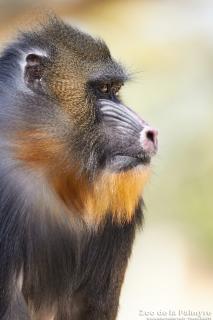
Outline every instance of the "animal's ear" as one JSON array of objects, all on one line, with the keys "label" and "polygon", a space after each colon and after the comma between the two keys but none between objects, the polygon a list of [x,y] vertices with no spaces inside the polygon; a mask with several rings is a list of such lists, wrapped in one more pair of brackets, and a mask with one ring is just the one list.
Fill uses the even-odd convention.
[{"label": "animal's ear", "polygon": [[37,54],[38,53],[31,53],[26,56],[24,74],[24,78],[26,85],[30,88],[34,90],[38,90],[42,89],[42,85],[41,81],[47,67],[48,63],[48,59],[46,56]]}]

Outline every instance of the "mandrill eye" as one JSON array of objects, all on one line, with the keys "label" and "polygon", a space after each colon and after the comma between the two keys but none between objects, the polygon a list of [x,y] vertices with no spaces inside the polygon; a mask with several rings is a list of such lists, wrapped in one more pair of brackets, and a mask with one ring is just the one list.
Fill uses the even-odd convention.
[{"label": "mandrill eye", "polygon": [[121,83],[117,84],[113,84],[111,87],[111,90],[113,94],[113,95],[118,96],[120,90],[123,84]]},{"label": "mandrill eye", "polygon": [[108,83],[102,83],[97,86],[98,90],[101,95],[110,96],[108,97],[118,96],[120,90],[122,85],[124,84],[120,82],[116,82],[112,83],[110,82]]},{"label": "mandrill eye", "polygon": [[101,84],[99,87],[100,92],[103,94],[109,94],[110,92],[110,88],[109,84],[103,83],[105,84]]}]

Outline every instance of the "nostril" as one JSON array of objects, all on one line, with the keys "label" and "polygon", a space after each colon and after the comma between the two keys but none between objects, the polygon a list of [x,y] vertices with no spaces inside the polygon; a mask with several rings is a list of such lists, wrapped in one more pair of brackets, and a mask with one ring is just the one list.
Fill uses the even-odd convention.
[{"label": "nostril", "polygon": [[158,146],[158,131],[154,128],[147,126],[141,131],[140,138],[140,142],[143,149],[145,151],[151,154],[155,154],[157,150]]},{"label": "nostril", "polygon": [[158,135],[158,131],[154,128],[148,126],[144,128],[141,133],[140,140],[143,147],[144,148],[157,148],[158,141],[157,137]]},{"label": "nostril", "polygon": [[154,143],[155,143],[156,134],[154,130],[148,130],[146,133],[146,135],[147,139]]}]

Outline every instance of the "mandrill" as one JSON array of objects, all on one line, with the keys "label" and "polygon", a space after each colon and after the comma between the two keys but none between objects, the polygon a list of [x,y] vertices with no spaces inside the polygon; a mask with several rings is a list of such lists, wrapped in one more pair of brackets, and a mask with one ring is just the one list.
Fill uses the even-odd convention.
[{"label": "mandrill", "polygon": [[151,158],[157,151],[157,131],[152,128],[133,111],[122,103],[118,92],[128,78],[122,66],[113,59],[105,43],[66,24],[55,16],[32,31],[20,34],[3,52],[0,58],[0,320],[115,320],[118,309],[120,292],[137,227],[142,224],[142,192],[148,177]]}]

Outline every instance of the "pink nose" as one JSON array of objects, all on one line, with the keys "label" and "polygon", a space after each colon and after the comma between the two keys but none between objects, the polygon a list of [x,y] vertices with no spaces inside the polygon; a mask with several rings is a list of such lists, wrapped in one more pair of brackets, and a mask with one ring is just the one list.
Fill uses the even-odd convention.
[{"label": "pink nose", "polygon": [[152,128],[148,126],[147,126],[142,130],[140,138],[141,145],[144,151],[146,151],[152,154],[152,153],[156,153],[158,146],[158,138],[157,140],[158,135],[158,131],[154,128]]}]

